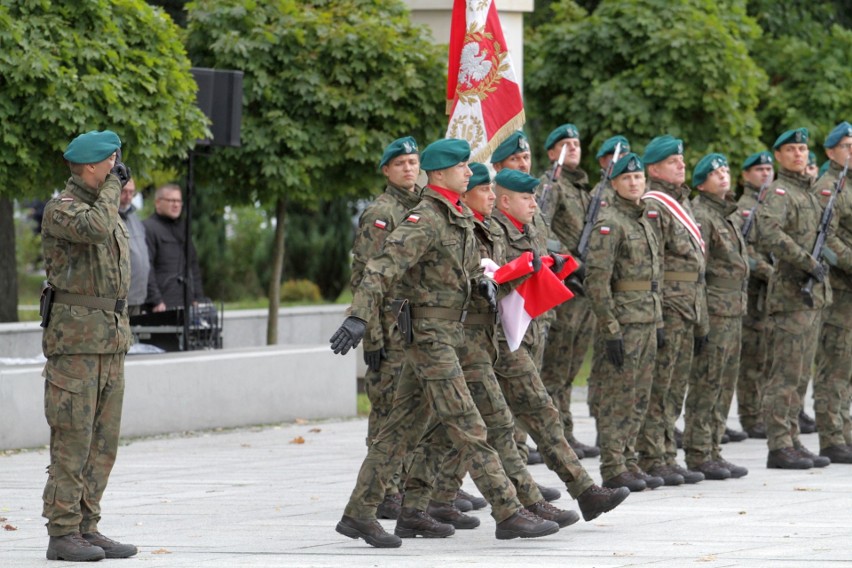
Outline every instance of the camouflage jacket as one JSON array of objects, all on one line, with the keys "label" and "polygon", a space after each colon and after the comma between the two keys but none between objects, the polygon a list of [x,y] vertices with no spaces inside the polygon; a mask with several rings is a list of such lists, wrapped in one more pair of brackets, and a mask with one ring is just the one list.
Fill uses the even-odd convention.
[{"label": "camouflage jacket", "polygon": [[727,201],[710,194],[701,192],[693,200],[693,210],[706,246],[706,264],[705,273],[708,314],[717,316],[740,317],[746,314],[747,300],[746,290],[749,272],[748,255],[746,247],[741,231],[741,215],[737,215],[737,205],[732,201]]},{"label": "camouflage jacket", "polygon": [[[847,173],[846,183],[842,193],[838,197],[835,202],[833,216],[831,225],[832,229],[828,236],[827,242],[829,247],[837,256],[837,265],[832,267],[830,273],[831,285],[833,289],[852,291],[852,200],[849,193],[852,188],[852,168]],[[813,191],[824,208],[827,204],[835,185],[843,169],[841,165],[831,161],[828,169],[824,175],[817,180],[813,187]]]},{"label": "camouflage jacket", "polygon": [[[772,260],[767,254],[759,250],[756,244],[759,233],[758,227],[760,220],[760,212],[764,202],[757,210],[749,236],[747,246],[750,264],[749,293],[757,294],[760,286],[768,282],[774,271]],[[743,223],[747,220],[751,210],[757,203],[759,188],[748,182],[745,182],[743,192],[737,203]],[[767,193],[765,198],[769,199],[771,194]]]},{"label": "camouflage jacket", "polygon": [[[580,168],[573,171],[563,169],[559,177],[553,185],[547,198],[547,211],[542,210],[542,215],[548,223],[552,236],[560,241],[560,252],[564,254],[575,254],[583,228],[584,219],[592,197],[590,192],[588,175]],[[541,177],[539,188],[543,188],[544,184],[548,182],[546,174]]]},{"label": "camouflage jacket", "polygon": [[[400,224],[387,238],[381,253],[367,262],[360,283],[354,291],[350,314],[367,322],[376,322],[385,297],[391,289],[397,297],[409,300],[413,308],[422,307],[438,307],[461,311],[469,309],[473,282],[481,278],[479,249],[473,233],[473,214],[463,205],[461,213],[440,195],[428,187],[423,189],[421,202],[406,215]],[[459,321],[428,317],[413,319],[414,342],[430,341],[457,346],[463,345],[463,324]]]},{"label": "camouflage jacket", "polygon": [[[637,205],[617,196],[611,206],[601,212],[590,236],[586,264],[585,288],[598,322],[598,332],[604,340],[622,337],[621,325],[633,323],[653,323],[662,328],[662,302],[660,291],[663,270],[660,241],[656,228],[657,220],[648,217],[643,204]],[[640,288],[647,284],[648,290],[626,289],[621,288]]]},{"label": "camouflage jacket", "polygon": [[[701,249],[684,226],[665,208],[655,201],[646,199],[645,209],[650,213],[658,215],[659,221],[657,226],[660,233],[663,252],[664,274],[662,292],[664,310],[670,310],[685,320],[696,323],[696,328],[694,333],[696,337],[707,335],[709,328],[707,313],[705,287],[703,283],[703,275],[705,268],[705,257]],[[677,200],[686,212],[694,217],[688,197],[691,190],[685,185],[678,186],[658,179],[650,178],[647,190],[662,192]],[[665,274],[674,272],[699,274],[698,281],[681,281],[667,280]]]},{"label": "camouflage jacket", "polygon": [[[360,218],[352,250],[353,258],[350,282],[353,292],[358,286],[363,276],[365,266],[369,260],[379,255],[385,240],[400,223],[408,211],[419,203],[421,188],[417,187],[412,192],[388,183],[384,193],[379,196],[365,209]],[[377,350],[389,344],[391,330],[396,322],[390,308],[390,302],[396,298],[392,289],[383,303],[381,318],[368,327],[364,340],[364,350],[369,351]]]},{"label": "camouflage jacket", "polygon": [[767,309],[769,313],[797,311],[822,308],[831,303],[831,289],[827,279],[824,284],[815,284],[813,288],[814,308],[808,307],[802,299],[801,289],[807,278],[812,265],[810,253],[816,238],[822,209],[815,195],[810,192],[811,177],[780,169],[777,178],[769,187],[770,193],[759,214],[760,221],[757,247],[766,254],[773,253],[777,259],[776,269],[769,283],[767,298]]},{"label": "camouflage jacket", "polygon": [[[110,299],[127,299],[131,278],[129,234],[118,213],[120,186],[118,179],[111,173],[96,193],[76,175],[69,179],[64,190],[46,205],[42,226],[42,246],[48,282],[58,291]],[[49,324],[43,333],[43,350],[46,357],[69,354],[126,353],[132,343],[127,310],[116,312],[54,302],[51,308]]]}]

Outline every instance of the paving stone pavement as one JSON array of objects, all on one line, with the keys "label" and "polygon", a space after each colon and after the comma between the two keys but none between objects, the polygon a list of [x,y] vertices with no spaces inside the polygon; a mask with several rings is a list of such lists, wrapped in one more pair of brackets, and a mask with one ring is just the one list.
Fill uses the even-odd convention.
[{"label": "paving stone pavement", "polygon": [[[366,420],[353,419],[198,433],[125,441],[105,496],[101,531],[111,537],[138,545],[140,553],[132,559],[101,561],[126,567],[392,567],[397,568],[553,566],[588,567],[747,567],[852,566],[852,466],[834,464],[828,468],[794,472],[765,469],[766,445],[762,439],[724,445],[725,458],[750,470],[746,478],[653,490],[631,495],[619,508],[589,523],[581,522],[546,538],[504,541],[494,539],[494,523],[486,510],[475,512],[483,522],[477,530],[459,531],[451,538],[405,540],[401,549],[380,550],[339,535],[334,529],[351,490],[365,449]],[[56,566],[45,558],[47,539],[40,499],[48,457],[44,448],[0,456],[0,533],[0,568]],[[574,402],[578,439],[593,441],[594,426],[582,399]],[[539,483],[560,488],[559,479],[542,464],[530,468]],[[599,482],[597,458],[581,462]],[[563,508],[578,508],[563,490],[563,498],[555,504]],[[802,437],[812,451],[819,448],[816,434]],[[464,488],[477,491],[468,477]],[[381,521],[392,532],[394,521]]]}]

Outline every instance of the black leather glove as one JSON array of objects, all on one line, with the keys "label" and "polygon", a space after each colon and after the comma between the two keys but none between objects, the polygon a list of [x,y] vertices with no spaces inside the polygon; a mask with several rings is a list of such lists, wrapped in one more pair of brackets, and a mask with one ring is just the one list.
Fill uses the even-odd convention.
[{"label": "black leather glove", "polygon": [[694,355],[699,355],[705,348],[709,341],[709,335],[703,335],[705,336],[695,337],[694,340]]},{"label": "black leather glove", "polygon": [[[584,264],[579,264],[578,268],[571,273],[571,275],[577,278],[582,283],[585,279],[586,273]],[[579,258],[578,256],[574,258]]]},{"label": "black leather glove", "polygon": [[366,322],[356,317],[350,316],[345,319],[343,323],[333,335],[330,339],[331,347],[335,354],[340,354],[344,355],[352,348],[356,347],[363,337],[366,330]]},{"label": "black leather glove", "polygon": [[490,278],[482,278],[478,284],[478,291],[480,295],[488,301],[489,307],[492,311],[496,312],[498,310],[497,299],[497,292],[498,286],[496,282]]},{"label": "black leather glove", "polygon": [[533,273],[537,273],[541,269],[542,265],[541,259],[539,254],[537,250],[533,248],[532,255],[533,253],[532,264],[532,269]]},{"label": "black leather glove", "polygon": [[567,277],[565,281],[565,285],[573,292],[575,296],[585,296],[585,290],[582,281],[576,277],[574,272]]},{"label": "black leather glove", "polygon": [[564,268],[565,262],[565,258],[561,254],[555,253],[550,253],[551,258],[554,260],[554,264],[551,266],[551,270],[554,274],[558,274]]},{"label": "black leather glove", "polygon": [[809,273],[818,283],[824,283],[827,272],[826,266],[822,263],[811,257],[812,261],[812,265]]},{"label": "black leather glove", "polygon": [[121,151],[119,148],[116,152],[116,160],[114,165],[110,172],[118,177],[122,189],[128,183],[132,176],[130,168],[121,161]]},{"label": "black leather glove", "polygon": [[364,350],[364,360],[367,366],[370,371],[379,372],[381,365],[381,361],[387,358],[387,354],[383,347],[378,350],[368,351]]},{"label": "black leather glove", "polygon": [[656,333],[656,340],[658,349],[662,349],[666,344],[666,337],[664,328],[657,328]]},{"label": "black leather glove", "polygon": [[608,360],[618,369],[622,369],[624,364],[624,342],[622,338],[612,339],[606,340],[606,352]]}]

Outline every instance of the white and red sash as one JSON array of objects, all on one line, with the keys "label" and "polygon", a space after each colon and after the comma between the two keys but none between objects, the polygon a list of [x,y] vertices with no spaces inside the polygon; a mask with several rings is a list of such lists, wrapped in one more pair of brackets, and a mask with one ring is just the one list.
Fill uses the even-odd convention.
[{"label": "white and red sash", "polygon": [[670,196],[660,191],[648,191],[642,197],[643,200],[648,199],[652,199],[658,202],[666,208],[676,220],[680,222],[686,229],[701,249],[702,253],[706,254],[705,249],[705,244],[701,236],[700,229],[690,214],[683,208],[679,202]]}]

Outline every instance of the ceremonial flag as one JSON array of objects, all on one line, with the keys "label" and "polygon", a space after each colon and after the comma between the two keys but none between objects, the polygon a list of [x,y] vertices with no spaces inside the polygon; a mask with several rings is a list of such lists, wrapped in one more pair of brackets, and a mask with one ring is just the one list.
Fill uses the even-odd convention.
[{"label": "ceremonial flag", "polygon": [[450,37],[447,94],[447,111],[450,116],[447,138],[467,139],[472,149],[471,161],[484,161],[511,132],[522,127],[525,118],[520,88],[505,41],[494,0],[454,0]]},{"label": "ceremonial flag", "polygon": [[[578,268],[577,262],[569,255],[562,255],[566,262],[559,274],[554,274],[550,269],[554,262],[550,256],[542,257],[542,268],[527,279],[500,301],[500,314],[501,322],[510,350],[515,351],[520,345],[532,319],[574,297],[573,293],[564,285],[563,280],[572,272]],[[499,267],[490,259],[482,259],[482,265],[485,270],[485,274],[493,278],[499,285],[532,273],[532,252],[525,252],[515,260]]]}]

